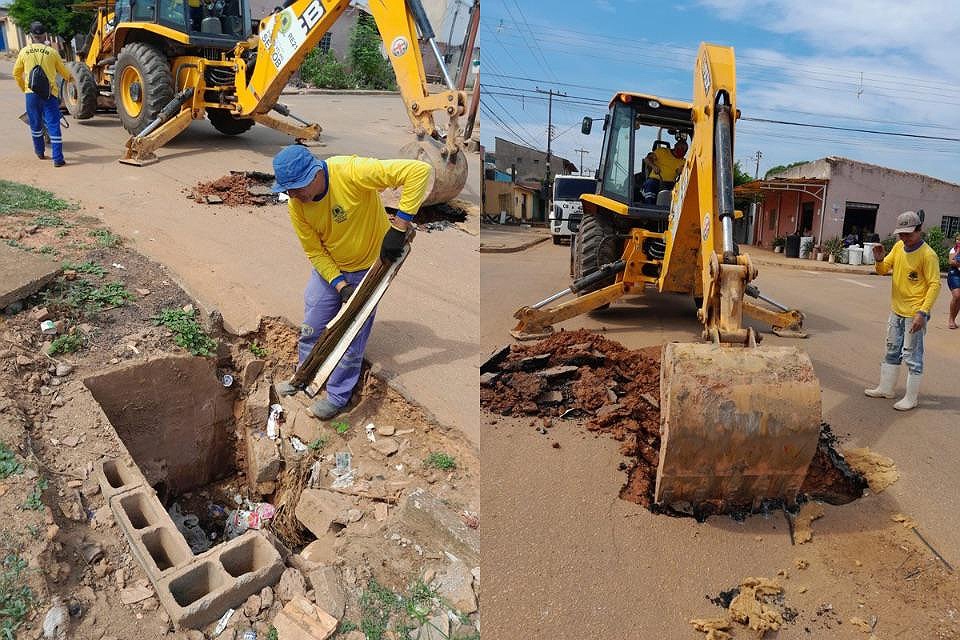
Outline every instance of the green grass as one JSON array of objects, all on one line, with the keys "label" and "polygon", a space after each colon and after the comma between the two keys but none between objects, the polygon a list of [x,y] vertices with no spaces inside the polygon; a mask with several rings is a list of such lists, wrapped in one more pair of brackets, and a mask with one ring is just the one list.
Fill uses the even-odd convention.
[{"label": "green grass", "polygon": [[15,239],[6,239],[6,244],[11,247],[20,249],[27,252],[31,252],[34,250],[24,245]]},{"label": "green grass", "polygon": [[278,632],[275,627],[271,625],[266,636],[266,640],[278,640]]},{"label": "green grass", "polygon": [[17,460],[15,454],[4,443],[0,442],[0,479],[8,478],[9,476],[22,473],[23,467],[21,463]]},{"label": "green grass", "polygon": [[0,180],[0,215],[8,215],[23,211],[64,211],[74,207],[68,202],[56,197],[53,193],[22,184],[5,180]]},{"label": "green grass", "polygon": [[43,509],[42,494],[48,487],[48,481],[44,478],[41,477],[37,479],[34,488],[28,496],[23,506],[25,509],[38,511]]},{"label": "green grass", "polygon": [[163,310],[157,315],[152,318],[154,324],[164,326],[174,334],[174,343],[188,350],[192,355],[212,356],[217,347],[217,342],[203,331],[196,318],[194,313],[189,313],[177,308]]},{"label": "green grass", "polygon": [[72,270],[78,273],[92,275],[99,277],[102,277],[106,275],[107,271],[104,267],[92,261],[87,261],[79,264],[68,261],[64,261],[61,265],[64,270]]},{"label": "green grass", "polygon": [[258,344],[258,342],[254,341],[249,346],[249,351],[254,355],[259,358],[264,358],[268,355],[268,350],[263,346]]},{"label": "green grass", "polygon": [[308,447],[310,450],[317,451],[322,450],[328,443],[328,437],[322,436],[309,443]]},{"label": "green grass", "polygon": [[342,619],[339,623],[336,631],[337,635],[345,635],[349,633],[358,629],[360,627],[354,622],[346,619]]},{"label": "green grass", "polygon": [[428,455],[423,464],[428,468],[432,468],[445,471],[455,470],[457,466],[455,459],[451,456],[445,453],[439,452],[433,452]]},{"label": "green grass", "polygon": [[86,338],[83,333],[76,331],[76,332],[59,336],[53,340],[47,351],[49,355],[53,356],[59,354],[76,352],[85,346],[86,342]]},{"label": "green grass", "polygon": [[36,601],[33,593],[29,586],[22,584],[21,576],[28,566],[27,560],[21,557],[16,553],[10,553],[4,557],[0,566],[0,635],[5,640],[13,640],[18,636],[17,631],[30,613]]},{"label": "green grass", "polygon": [[44,214],[36,216],[31,223],[39,227],[65,227],[70,225],[60,216],[55,214]]},{"label": "green grass", "polygon": [[122,239],[109,231],[108,229],[101,228],[91,230],[87,235],[94,238],[97,240],[97,244],[102,247],[117,247],[122,243]]},{"label": "green grass", "polygon": [[335,422],[330,425],[334,428],[337,433],[342,435],[346,433],[350,429],[350,425],[347,422],[339,421]]},{"label": "green grass", "polygon": [[98,286],[86,279],[81,278],[71,281],[61,281],[60,297],[50,298],[49,302],[65,306],[71,309],[87,313],[95,313],[104,309],[126,305],[126,301],[133,298],[133,294],[127,290],[122,282],[111,282]]},{"label": "green grass", "polygon": [[431,612],[435,606],[441,604],[437,592],[419,579],[411,586],[408,594],[399,594],[371,579],[360,597],[361,620],[359,627],[368,640],[381,640],[386,637],[388,631],[392,631],[394,637],[407,638],[412,630],[427,624]]},{"label": "green grass", "polygon": [[38,253],[48,255],[57,255],[60,253],[52,246],[48,245],[44,245],[39,247],[37,251]]}]

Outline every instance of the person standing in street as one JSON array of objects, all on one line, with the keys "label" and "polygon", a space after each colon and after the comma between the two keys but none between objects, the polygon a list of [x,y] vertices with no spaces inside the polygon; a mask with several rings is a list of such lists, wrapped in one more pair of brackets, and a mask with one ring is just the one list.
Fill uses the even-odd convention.
[{"label": "person standing in street", "polygon": [[951,294],[949,309],[948,328],[952,330],[958,328],[956,320],[958,313],[960,313],[960,233],[955,236],[955,245],[949,250],[949,267],[947,275],[947,281]]},{"label": "person standing in street", "polygon": [[47,44],[47,30],[41,22],[33,22],[30,27],[30,37],[33,43],[20,50],[13,69],[13,76],[19,87],[25,94],[27,115],[32,137],[35,154],[41,159],[45,159],[44,125],[50,138],[52,149],[52,157],[55,168],[66,165],[62,150],[62,137],[60,123],[59,91],[56,79],[58,74],[68,81],[73,81],[73,77],[57,51]]},{"label": "person standing in street", "polygon": [[[289,197],[288,206],[292,225],[313,268],[304,295],[304,319],[298,344],[298,366],[304,362],[325,327],[349,299],[369,269],[376,261],[393,262],[399,258],[406,240],[407,229],[425,198],[432,169],[429,164],[416,160],[382,160],[352,156],[337,156],[319,160],[304,146],[296,144],[283,148],[273,160],[276,181],[273,192],[285,192]],[[330,420],[345,408],[359,379],[366,344],[375,317],[372,313],[326,382],[326,395],[310,406],[310,414],[322,420]],[[403,189],[396,214],[388,217],[378,192],[388,189]],[[291,396],[297,390],[289,381],[277,384],[278,393]]]},{"label": "person standing in street", "polygon": [[875,270],[881,276],[892,272],[891,306],[886,339],[886,355],[881,365],[880,382],[876,388],[863,390],[868,397],[893,398],[901,362],[906,362],[908,371],[905,396],[893,405],[896,410],[909,410],[917,407],[919,389],[923,368],[924,338],[931,311],[941,288],[939,262],[936,252],[925,243],[920,233],[922,222],[917,212],[907,211],[899,215],[894,233],[900,238],[887,256],[882,245],[874,246]]}]

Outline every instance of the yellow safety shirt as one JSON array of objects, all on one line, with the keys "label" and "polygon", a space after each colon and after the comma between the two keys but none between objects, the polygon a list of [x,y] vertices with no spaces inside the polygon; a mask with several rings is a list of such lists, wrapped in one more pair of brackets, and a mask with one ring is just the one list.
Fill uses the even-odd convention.
[{"label": "yellow safety shirt", "polygon": [[887,256],[882,261],[875,263],[875,271],[882,275],[892,272],[892,291],[891,306],[894,313],[904,317],[913,317],[919,310],[929,314],[941,288],[939,261],[933,249],[924,242],[916,249],[910,252],[906,251],[902,241],[898,241]]},{"label": "yellow safety shirt", "polygon": [[65,66],[62,59],[55,49],[47,45],[36,43],[27,46],[20,50],[13,69],[13,75],[22,92],[32,93],[27,84],[30,73],[38,64],[42,67],[50,82],[51,95],[55,97],[59,96],[59,88],[56,79],[57,74],[69,81],[73,80],[73,76]]},{"label": "yellow safety shirt", "polygon": [[323,279],[331,283],[343,273],[370,268],[378,259],[381,242],[390,225],[378,191],[389,188],[402,188],[398,209],[414,216],[425,199],[427,186],[432,169],[429,164],[416,160],[382,160],[352,156],[334,156],[326,159],[328,190],[320,201],[302,202],[292,197],[288,203],[292,224],[308,258]]},{"label": "yellow safety shirt", "polygon": [[664,147],[659,147],[653,151],[655,168],[651,170],[650,177],[663,181],[670,182],[675,182],[682,171],[685,161],[683,157],[677,158],[673,155],[672,151]]}]

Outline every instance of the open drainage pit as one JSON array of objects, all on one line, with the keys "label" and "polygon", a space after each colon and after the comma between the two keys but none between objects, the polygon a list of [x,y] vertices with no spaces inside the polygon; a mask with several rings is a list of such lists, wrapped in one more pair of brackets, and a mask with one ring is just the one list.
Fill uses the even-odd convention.
[{"label": "open drainage pit", "polygon": [[[234,496],[242,492],[242,483],[238,481],[234,405],[237,391],[222,387],[212,360],[196,357],[172,356],[160,358],[88,378],[84,382],[113,426],[119,438],[194,552],[198,553],[222,541],[228,512],[236,507]],[[160,569],[177,564],[180,558],[170,557],[175,547],[164,529],[145,535],[143,541]],[[130,482],[129,471],[121,464],[110,464],[103,469],[111,486],[122,486]],[[139,529],[154,521],[146,506],[131,505],[127,512],[134,527]],[[131,501],[143,497],[134,494]]]},{"label": "open drainage pit", "polygon": [[[633,350],[586,330],[559,333],[536,343],[516,345],[500,351],[482,366],[481,405],[488,410],[502,415],[532,418],[540,433],[547,434],[556,417],[584,419],[587,430],[609,435],[621,443],[620,452],[630,461],[620,463],[620,469],[628,474],[619,496],[658,513],[695,517],[700,520],[721,511],[739,519],[749,514],[753,506],[702,504],[682,513],[656,505],[653,499],[660,454],[660,346]],[[863,477],[851,470],[837,450],[836,439],[825,423],[821,430],[819,445],[801,490],[800,500],[815,499],[834,504],[845,504],[860,497],[867,485]],[[760,511],[783,507],[777,501],[760,504]]]}]

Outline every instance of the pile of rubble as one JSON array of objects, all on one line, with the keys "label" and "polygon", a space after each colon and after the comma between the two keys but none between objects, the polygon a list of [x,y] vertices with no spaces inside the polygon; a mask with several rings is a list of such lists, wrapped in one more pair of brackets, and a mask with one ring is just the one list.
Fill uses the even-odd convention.
[{"label": "pile of rubble", "polygon": [[[584,329],[562,332],[535,343],[509,345],[496,351],[481,367],[481,407],[500,415],[537,417],[533,424],[544,434],[552,428],[556,419],[582,420],[588,431],[607,434],[621,443],[620,452],[631,461],[619,465],[628,475],[619,497],[659,511],[653,501],[660,446],[660,346],[633,350]],[[801,492],[811,498],[835,504],[844,504],[860,497],[866,487],[863,477],[851,469],[838,451],[836,437],[825,423],[822,427],[819,447]]]},{"label": "pile of rubble", "polygon": [[273,193],[271,187],[275,177],[271,174],[253,171],[248,172],[232,171],[229,174],[208,182],[201,182],[188,191],[186,197],[200,203],[229,206],[233,207],[246,205],[261,206],[278,203],[278,194]]}]

